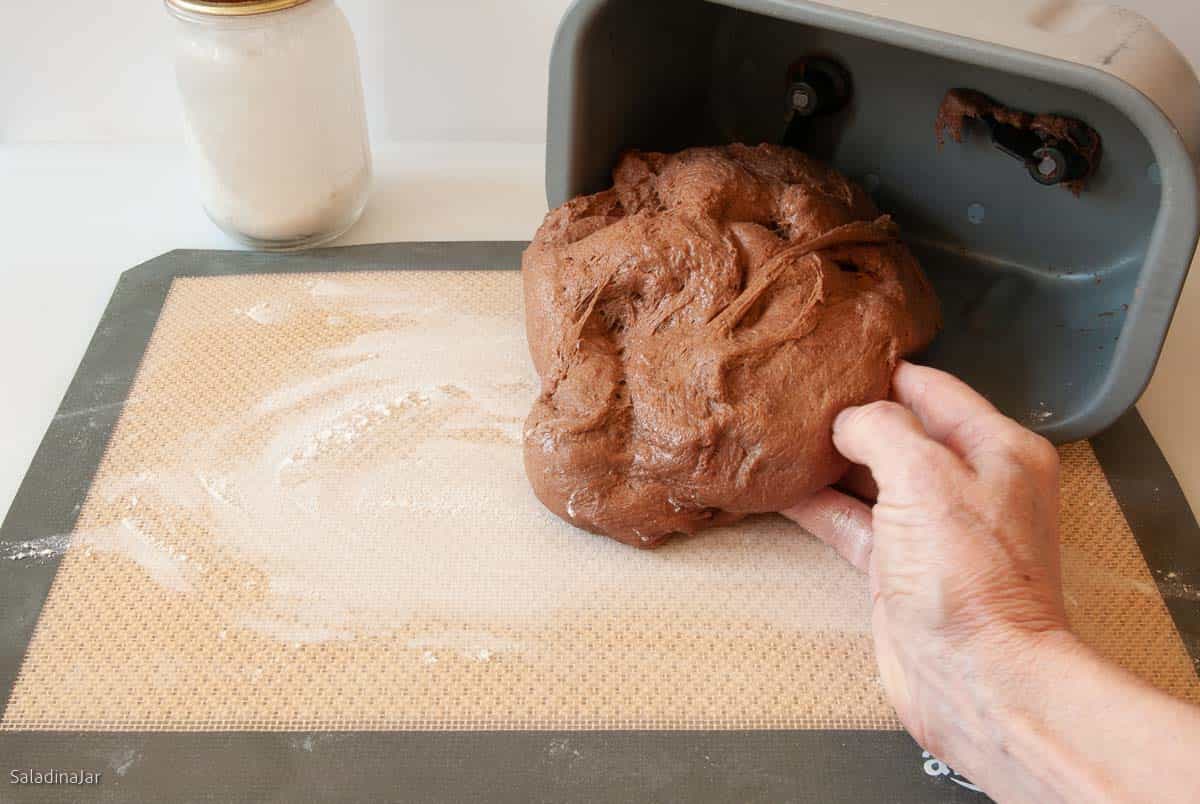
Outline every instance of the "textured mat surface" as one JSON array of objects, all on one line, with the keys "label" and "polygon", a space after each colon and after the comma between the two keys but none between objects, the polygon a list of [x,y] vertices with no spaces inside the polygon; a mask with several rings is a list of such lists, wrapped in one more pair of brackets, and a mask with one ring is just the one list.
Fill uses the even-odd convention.
[{"label": "textured mat surface", "polygon": [[[574,530],[542,510],[528,489],[521,465],[520,428],[536,387],[524,346],[518,274],[510,271],[406,272],[233,276],[176,280],[47,600],[0,727],[9,730],[115,730],[898,729],[879,686],[871,654],[865,581],[825,548],[776,516],[643,553]],[[1072,620],[1084,638],[1104,653],[1171,693],[1200,703],[1196,674],[1090,446],[1064,447],[1064,562]]]}]

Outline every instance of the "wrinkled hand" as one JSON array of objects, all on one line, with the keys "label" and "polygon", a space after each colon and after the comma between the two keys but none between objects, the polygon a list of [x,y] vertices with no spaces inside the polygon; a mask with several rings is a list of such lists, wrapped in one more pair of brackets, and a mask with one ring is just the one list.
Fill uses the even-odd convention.
[{"label": "wrinkled hand", "polygon": [[990,695],[1005,701],[1022,679],[1021,663],[1032,659],[1034,644],[1067,632],[1061,586],[1057,522],[1058,500],[1058,455],[1050,443],[1007,418],[960,380],[936,370],[902,362],[895,373],[893,399],[843,411],[834,424],[834,445],[848,459],[869,468],[879,492],[873,507],[831,488],[784,513],[870,575],[874,639],[883,685],[904,724],[922,745],[935,754],[948,749],[963,755],[962,744],[985,739]]}]

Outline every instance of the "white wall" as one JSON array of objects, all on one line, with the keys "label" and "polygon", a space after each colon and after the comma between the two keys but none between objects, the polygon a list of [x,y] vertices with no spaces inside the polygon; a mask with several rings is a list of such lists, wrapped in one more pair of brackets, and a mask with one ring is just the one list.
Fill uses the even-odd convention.
[{"label": "white wall", "polygon": [[[544,138],[548,54],[556,26],[570,0],[339,0],[359,40],[372,136],[388,140],[466,139],[541,142]],[[182,136],[171,61],[171,20],[160,3],[143,0],[102,3],[91,0],[55,0],[51,2],[5,1],[0,24],[0,142],[175,142]]]},{"label": "white wall", "polygon": [[[373,137],[383,140],[489,140],[539,142],[544,139],[547,63],[554,30],[570,0],[340,0],[359,39]],[[6,1],[0,35],[0,142],[178,141],[181,132],[170,57],[170,19],[158,3],[144,0],[103,3],[94,0]],[[1194,23],[1196,0],[1126,0],[1123,4],[1148,16],[1186,51],[1194,66],[1200,64],[1200,24]]]}]

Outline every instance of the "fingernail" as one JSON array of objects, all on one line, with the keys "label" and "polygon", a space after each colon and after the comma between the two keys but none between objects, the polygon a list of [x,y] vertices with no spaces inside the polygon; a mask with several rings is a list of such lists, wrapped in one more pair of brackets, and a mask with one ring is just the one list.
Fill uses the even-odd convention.
[{"label": "fingernail", "polygon": [[835,418],[833,429],[835,432],[840,428],[844,426],[849,417],[858,410],[860,406],[852,406],[841,411]]}]

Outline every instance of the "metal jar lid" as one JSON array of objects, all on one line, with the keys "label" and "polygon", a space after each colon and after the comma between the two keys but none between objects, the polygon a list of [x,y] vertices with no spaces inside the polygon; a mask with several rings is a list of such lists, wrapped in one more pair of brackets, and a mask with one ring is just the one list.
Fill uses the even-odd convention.
[{"label": "metal jar lid", "polygon": [[244,16],[261,14],[288,9],[305,3],[310,0],[165,0],[166,4],[173,9],[199,14],[219,16]]}]

